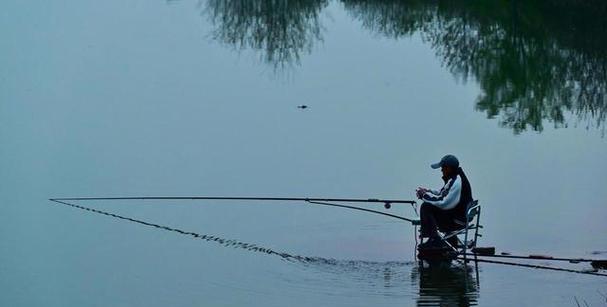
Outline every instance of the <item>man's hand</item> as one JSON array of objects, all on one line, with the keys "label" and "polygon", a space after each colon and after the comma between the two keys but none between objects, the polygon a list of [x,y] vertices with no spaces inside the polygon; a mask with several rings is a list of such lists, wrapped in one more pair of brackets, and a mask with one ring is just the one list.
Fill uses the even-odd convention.
[{"label": "man's hand", "polygon": [[416,190],[416,195],[418,199],[421,199],[423,196],[428,190],[428,189],[422,187],[418,187]]}]

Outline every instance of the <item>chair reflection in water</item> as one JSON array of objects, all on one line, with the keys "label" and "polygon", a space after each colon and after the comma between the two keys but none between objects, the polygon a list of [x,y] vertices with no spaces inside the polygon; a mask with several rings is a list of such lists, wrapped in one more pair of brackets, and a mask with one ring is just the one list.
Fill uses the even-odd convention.
[{"label": "chair reflection in water", "polygon": [[[481,209],[477,199],[468,204],[465,221],[454,221],[462,227],[439,235],[445,246],[437,249],[419,250],[418,257],[420,261],[418,266],[413,269],[412,276],[419,279],[419,296],[417,300],[417,306],[473,306],[477,305],[479,282],[478,266],[476,261],[473,261],[473,266],[469,266],[468,255],[469,250],[476,248],[478,239],[481,235],[478,230],[483,227],[479,224]],[[451,262],[459,257],[463,261]]]},{"label": "chair reflection in water", "polygon": [[417,302],[417,306],[476,306],[479,294],[478,268],[475,262],[474,267],[462,263],[453,263],[444,262],[430,265],[420,265],[414,268],[412,272],[412,279],[419,279],[419,288]]}]

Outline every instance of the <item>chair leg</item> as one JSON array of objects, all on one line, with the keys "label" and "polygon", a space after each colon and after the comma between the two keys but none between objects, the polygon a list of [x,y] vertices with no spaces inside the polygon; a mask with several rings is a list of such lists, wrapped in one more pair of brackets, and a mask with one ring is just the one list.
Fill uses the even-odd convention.
[{"label": "chair leg", "polygon": [[481,208],[479,207],[478,209],[476,223],[475,232],[474,243],[474,247],[476,247],[479,234],[478,235],[478,230],[480,226],[480,222]]},{"label": "chair leg", "polygon": [[464,260],[466,264],[467,262],[467,255],[468,235],[468,228],[467,226],[465,232],[464,237],[464,241],[463,248]]}]

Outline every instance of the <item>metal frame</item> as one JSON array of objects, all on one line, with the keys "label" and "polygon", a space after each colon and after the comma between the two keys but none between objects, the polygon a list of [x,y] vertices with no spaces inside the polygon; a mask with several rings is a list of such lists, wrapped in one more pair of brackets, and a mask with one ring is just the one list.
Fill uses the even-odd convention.
[{"label": "metal frame", "polygon": [[[468,204],[468,208],[466,210],[466,221],[458,221],[462,228],[454,231],[443,233],[439,233],[441,239],[450,251],[442,257],[457,258],[457,256],[463,256],[465,262],[469,249],[475,248],[478,238],[482,236],[479,232],[479,228],[484,228],[480,225],[481,207],[478,203],[478,200],[473,200]],[[454,237],[457,238],[458,243],[456,247],[450,244],[447,240]],[[470,242],[468,239],[471,235],[467,234],[470,230],[474,230],[474,234]],[[457,236],[463,234],[464,236],[464,241],[462,242]]]},{"label": "metal frame", "polygon": [[[449,232],[441,236],[441,238],[445,243],[448,246],[455,252],[459,254],[464,256],[464,259],[466,259],[467,252],[469,248],[473,248],[477,246],[477,242],[478,238],[482,236],[479,232],[479,228],[484,228],[480,223],[481,206],[478,204],[478,200],[473,200],[468,206],[466,213],[466,219],[464,227],[461,229]],[[458,237],[458,246],[456,247],[453,246],[446,240],[450,238],[455,237],[463,233],[464,235],[464,240],[465,241],[461,242]],[[474,230],[473,240],[468,241],[469,234],[469,230]]]}]

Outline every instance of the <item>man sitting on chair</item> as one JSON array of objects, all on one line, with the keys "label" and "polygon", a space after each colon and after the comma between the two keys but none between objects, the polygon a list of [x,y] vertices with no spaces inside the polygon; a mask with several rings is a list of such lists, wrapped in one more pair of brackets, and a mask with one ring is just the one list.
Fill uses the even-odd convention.
[{"label": "man sitting on chair", "polygon": [[[430,165],[434,169],[441,168],[444,185],[439,191],[432,190],[420,187],[416,191],[417,197],[423,201],[420,210],[421,238],[430,238],[425,242],[420,244],[419,248],[434,248],[443,247],[444,243],[440,237],[438,231],[447,232],[462,229],[466,223],[466,213],[468,204],[473,200],[470,183],[459,164],[458,159],[452,155],[446,155],[437,163]],[[458,242],[457,237],[454,236],[447,241],[455,248]]]}]

